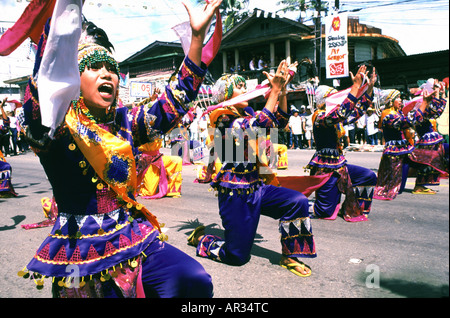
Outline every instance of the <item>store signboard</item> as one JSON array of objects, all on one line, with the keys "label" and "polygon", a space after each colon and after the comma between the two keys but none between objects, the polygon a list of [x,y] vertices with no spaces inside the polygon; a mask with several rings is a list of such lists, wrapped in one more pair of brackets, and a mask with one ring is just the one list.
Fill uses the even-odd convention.
[{"label": "store signboard", "polygon": [[149,82],[131,82],[130,85],[130,96],[133,97],[137,97],[148,98],[153,92],[153,83]]}]

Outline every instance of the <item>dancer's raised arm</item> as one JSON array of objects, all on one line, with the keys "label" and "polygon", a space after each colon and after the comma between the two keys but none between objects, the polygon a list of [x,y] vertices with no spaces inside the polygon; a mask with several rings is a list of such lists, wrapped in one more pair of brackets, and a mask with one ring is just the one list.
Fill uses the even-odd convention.
[{"label": "dancer's raised arm", "polygon": [[191,8],[185,1],[182,2],[186,9],[189,15],[190,19],[190,23],[192,31],[192,37],[190,49],[188,56],[195,64],[199,66],[201,65],[201,61],[203,45],[207,30],[214,14],[222,2],[222,0],[210,0],[212,1],[207,1],[207,3],[201,11],[196,11]]}]

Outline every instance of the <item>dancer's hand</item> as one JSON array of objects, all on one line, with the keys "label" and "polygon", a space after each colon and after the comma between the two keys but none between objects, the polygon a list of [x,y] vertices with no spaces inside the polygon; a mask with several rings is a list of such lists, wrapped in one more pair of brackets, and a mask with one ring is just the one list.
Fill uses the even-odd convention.
[{"label": "dancer's hand", "polygon": [[424,102],[430,103],[436,93],[436,90],[433,91],[429,93],[428,92],[425,88],[422,93],[423,98]]},{"label": "dancer's hand", "polygon": [[280,92],[283,88],[287,81],[290,75],[289,74],[289,67],[286,61],[287,60],[283,60],[279,65],[277,70],[275,74],[271,74],[263,70],[263,74],[268,78],[272,91],[276,90],[274,91]]},{"label": "dancer's hand", "polygon": [[362,65],[358,70],[356,75],[352,75],[354,74],[351,72],[350,73],[353,84],[349,93],[356,97],[359,90],[364,80],[364,77],[366,77],[368,73],[367,68],[365,65]]},{"label": "dancer's hand", "polygon": [[287,84],[291,82],[297,72],[298,62],[298,61],[291,63],[290,64],[290,60],[289,57],[287,61],[288,65],[289,63],[288,68],[289,75],[285,84],[285,88]]},{"label": "dancer's hand", "polygon": [[[289,66],[284,59],[279,65],[277,70],[275,74],[270,74],[265,71],[262,72],[267,78],[271,87],[271,90],[265,106],[266,109],[273,113],[276,109],[279,96],[283,89],[289,77]],[[286,106],[287,105],[283,104],[279,106],[285,111]]]},{"label": "dancer's hand", "polygon": [[196,65],[200,66],[204,39],[205,39],[206,33],[214,14],[222,2],[222,0],[207,0],[207,4],[203,8],[202,10],[196,11],[193,10],[190,5],[183,1],[182,2],[186,9],[189,16],[192,33],[192,37],[190,49],[189,53],[189,57]]},{"label": "dancer's hand", "polygon": [[182,2],[186,9],[190,18],[190,23],[193,37],[201,37],[204,39],[207,29],[209,26],[213,16],[219,6],[222,2],[222,0],[211,0],[207,2],[203,9],[196,11],[192,10],[191,6],[184,1]]},{"label": "dancer's hand", "polygon": [[364,80],[364,77],[367,76],[368,73],[367,68],[365,65],[362,65],[358,70],[356,75],[352,75],[354,74],[351,72],[350,73],[353,84],[353,85],[358,87],[358,89],[360,88]]}]

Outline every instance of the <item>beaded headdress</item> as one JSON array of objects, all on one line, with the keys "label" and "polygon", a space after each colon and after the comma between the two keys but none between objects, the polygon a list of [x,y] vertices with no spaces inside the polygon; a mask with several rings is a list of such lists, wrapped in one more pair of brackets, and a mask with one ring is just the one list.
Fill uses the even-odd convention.
[{"label": "beaded headdress", "polygon": [[78,48],[78,62],[80,73],[84,72],[85,67],[89,67],[98,62],[106,62],[112,65],[115,73],[119,76],[119,66],[116,60],[112,54],[113,46],[110,42],[104,30],[98,27],[93,23],[88,21],[83,17],[82,33],[80,37]]},{"label": "beaded headdress", "polygon": [[114,73],[116,73],[119,77],[119,66],[117,62],[111,53],[104,47],[94,43],[85,43],[78,46],[78,62],[80,74],[84,71],[86,67],[90,68],[94,64],[98,62],[104,62],[108,63],[113,66]]},{"label": "beaded headdress", "polygon": [[320,105],[325,104],[325,99],[330,95],[337,92],[338,91],[334,88],[329,86],[323,85],[321,85],[317,87],[315,91],[315,97],[316,105]]},{"label": "beaded headdress", "polygon": [[213,103],[217,104],[230,99],[232,97],[234,89],[236,86],[242,83],[246,84],[246,80],[242,76],[235,74],[227,74],[218,79],[212,89],[213,97]]},{"label": "beaded headdress", "polygon": [[380,96],[380,104],[383,105],[388,105],[397,98],[401,96],[401,92],[395,89],[388,89],[386,90],[382,90]]}]

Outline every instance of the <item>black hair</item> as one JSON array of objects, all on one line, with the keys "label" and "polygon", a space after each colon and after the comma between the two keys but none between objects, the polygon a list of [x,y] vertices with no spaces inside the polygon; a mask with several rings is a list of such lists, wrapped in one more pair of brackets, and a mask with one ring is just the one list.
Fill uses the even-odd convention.
[{"label": "black hair", "polygon": [[114,47],[111,42],[110,42],[106,33],[103,29],[97,27],[94,23],[89,21],[83,16],[82,27],[82,32],[86,38],[89,38],[89,41],[105,47],[111,54],[114,49]]}]

